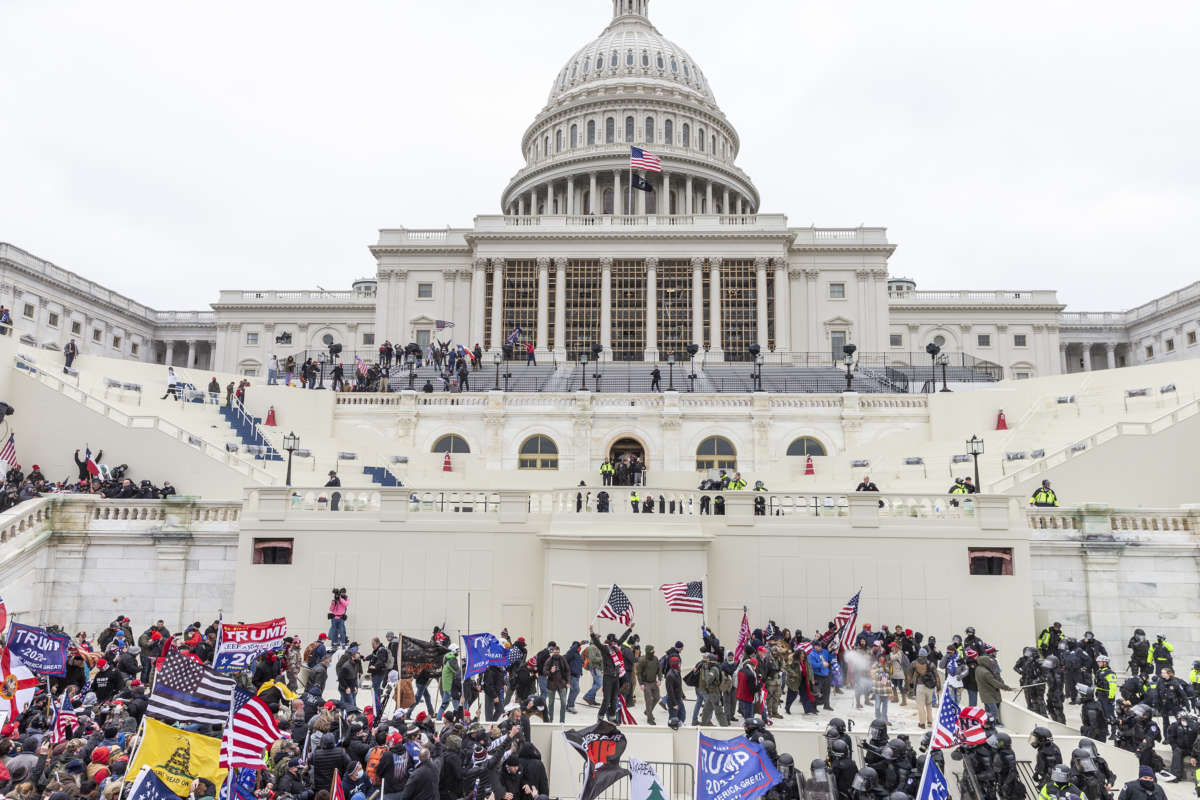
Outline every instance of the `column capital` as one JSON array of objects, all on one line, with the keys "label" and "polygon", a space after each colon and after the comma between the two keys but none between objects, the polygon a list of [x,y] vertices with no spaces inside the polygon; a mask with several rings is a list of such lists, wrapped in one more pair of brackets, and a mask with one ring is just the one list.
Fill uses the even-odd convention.
[{"label": "column capital", "polygon": [[473,266],[474,270],[481,271],[486,269],[488,264],[488,260],[482,257],[478,257],[473,260]]},{"label": "column capital", "polygon": [[504,258],[494,258],[489,259],[491,267],[493,272],[501,272],[504,267]]},{"label": "column capital", "polygon": [[790,269],[790,266],[786,259],[779,258],[772,259],[775,270],[782,270],[786,271]]},{"label": "column capital", "polygon": [[607,256],[599,258],[601,268],[606,271],[610,271],[613,265],[614,258]]},{"label": "column capital", "polygon": [[659,260],[657,257],[648,257],[644,259],[646,269],[657,269],[658,264]]},{"label": "column capital", "polygon": [[569,259],[566,257],[554,257],[553,261],[556,269],[566,269],[569,263]]},{"label": "column capital", "polygon": [[769,265],[771,259],[766,257],[759,257],[755,259],[755,265],[756,269],[761,270],[765,270]]},{"label": "column capital", "polygon": [[551,262],[551,258],[547,257],[539,257],[536,259],[536,263],[539,270],[548,270],[550,266]]},{"label": "column capital", "polygon": [[715,269],[720,269],[723,265],[723,259],[718,257],[719,258],[708,258],[707,260],[710,268]]},{"label": "column capital", "polygon": [[701,257],[693,257],[691,260],[691,265],[693,269],[702,269],[704,265],[705,259]]}]

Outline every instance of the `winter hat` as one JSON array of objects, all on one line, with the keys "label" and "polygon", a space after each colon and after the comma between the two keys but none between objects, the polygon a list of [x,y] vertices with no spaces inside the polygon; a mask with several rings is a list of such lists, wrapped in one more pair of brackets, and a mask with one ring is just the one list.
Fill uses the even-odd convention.
[{"label": "winter hat", "polygon": [[97,746],[92,752],[91,757],[92,763],[107,764],[109,760],[110,752],[109,748],[106,746]]},{"label": "winter hat", "polygon": [[80,774],[84,772],[85,766],[83,761],[77,758],[70,760],[66,765],[66,771],[71,774]]},{"label": "winter hat", "polygon": [[1152,767],[1143,765],[1139,768],[1138,777],[1139,779],[1146,778],[1154,778],[1155,774]]},{"label": "winter hat", "polygon": [[327,634],[322,632],[317,636],[318,640],[324,640],[328,639],[328,638]]}]

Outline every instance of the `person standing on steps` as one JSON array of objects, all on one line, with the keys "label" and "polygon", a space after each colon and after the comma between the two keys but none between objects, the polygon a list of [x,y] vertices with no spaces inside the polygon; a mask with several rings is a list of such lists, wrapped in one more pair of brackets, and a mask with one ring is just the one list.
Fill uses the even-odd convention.
[{"label": "person standing on steps", "polygon": [[168,370],[167,391],[161,399],[166,399],[170,396],[177,401],[179,400],[178,380],[172,366],[168,366]]},{"label": "person standing on steps", "polygon": [[68,373],[75,359],[78,355],[78,348],[73,338],[71,339],[64,348],[63,352],[65,361],[64,373]]}]

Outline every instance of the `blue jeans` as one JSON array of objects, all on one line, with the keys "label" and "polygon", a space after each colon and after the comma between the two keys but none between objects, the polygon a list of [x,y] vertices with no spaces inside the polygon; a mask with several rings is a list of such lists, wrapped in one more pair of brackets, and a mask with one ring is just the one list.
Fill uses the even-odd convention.
[{"label": "blue jeans", "polygon": [[978,691],[968,689],[968,698],[970,706],[978,706]]},{"label": "blue jeans", "polygon": [[340,699],[347,708],[357,708],[356,701],[356,692],[353,690],[339,690]]},{"label": "blue jeans", "polygon": [[537,680],[539,695],[542,699],[546,699],[548,695],[548,689],[547,684],[548,680],[547,676],[538,675]]},{"label": "blue jeans", "polygon": [[340,618],[335,618],[330,621],[329,637],[331,645],[336,646],[340,644],[347,644],[349,642],[346,631],[345,620]]},{"label": "blue jeans", "polygon": [[997,725],[1001,725],[1000,708],[999,704],[991,703],[985,704],[985,709],[994,719]]},{"label": "blue jeans", "polygon": [[678,719],[681,724],[686,724],[687,714],[686,706],[685,702],[681,699],[673,701],[668,697],[667,702],[668,720],[672,718]]},{"label": "blue jeans", "polygon": [[410,714],[423,699],[427,707],[428,715],[434,716],[434,710],[431,698],[429,692],[429,684],[427,682],[418,688],[415,694],[415,699],[413,704],[409,710]]},{"label": "blue jeans", "polygon": [[580,676],[572,675],[570,681],[570,688],[566,704],[567,709],[574,709],[576,700],[580,692]]},{"label": "blue jeans", "polygon": [[267,385],[277,385],[277,371],[273,369],[268,369],[268,376]]},{"label": "blue jeans", "polygon": [[453,703],[455,711],[461,711],[462,706],[460,699],[453,699],[450,692],[448,691],[442,694],[442,701],[437,714],[438,719],[442,718],[448,706]]},{"label": "blue jeans", "polygon": [[[691,724],[693,725],[697,725],[699,721],[701,709],[707,694],[697,689],[696,695],[696,700],[693,709]],[[684,719],[681,716],[681,721]]]},{"label": "blue jeans", "polygon": [[371,675],[372,688],[373,688],[374,708],[378,715],[381,708],[381,693],[386,682],[386,675]]},{"label": "blue jeans", "polygon": [[887,713],[889,700],[889,696],[876,693],[874,708],[875,712],[874,719],[887,722]]},{"label": "blue jeans", "polygon": [[600,690],[602,685],[601,672],[599,669],[593,668],[589,670],[592,681],[590,689],[584,695],[584,699],[590,703],[596,703],[596,693]]},{"label": "blue jeans", "polygon": [[740,700],[737,701],[738,705],[738,712],[743,720],[748,720],[755,716],[754,705],[752,702]]}]

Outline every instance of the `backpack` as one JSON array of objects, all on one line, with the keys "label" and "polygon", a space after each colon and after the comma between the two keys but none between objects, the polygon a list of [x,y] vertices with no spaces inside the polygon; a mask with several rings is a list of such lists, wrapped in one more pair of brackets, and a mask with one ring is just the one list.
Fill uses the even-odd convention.
[{"label": "backpack", "polygon": [[315,641],[309,644],[304,652],[302,657],[305,665],[310,665],[312,662],[313,656],[319,644],[319,641]]},{"label": "backpack", "polygon": [[690,687],[698,687],[699,683],[699,671],[698,667],[693,667],[682,679],[684,684]]},{"label": "backpack", "polygon": [[387,664],[386,668],[389,672],[396,669],[396,661],[395,657],[389,648],[385,648],[388,654]]},{"label": "backpack", "polygon": [[925,669],[927,670],[920,675],[920,681],[926,688],[936,688],[936,680],[931,669]]},{"label": "backpack", "polygon": [[383,755],[388,752],[388,747],[380,745],[371,748],[368,753],[365,762],[367,775],[372,785],[380,785],[379,765]]}]

